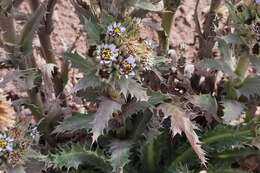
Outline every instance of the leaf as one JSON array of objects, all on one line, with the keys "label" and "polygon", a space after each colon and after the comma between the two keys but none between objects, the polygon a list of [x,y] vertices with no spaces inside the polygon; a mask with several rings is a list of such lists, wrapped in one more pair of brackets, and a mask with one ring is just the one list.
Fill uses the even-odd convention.
[{"label": "leaf", "polygon": [[87,74],[81,79],[79,81],[74,87],[72,90],[72,93],[74,93],[84,89],[91,88],[97,88],[101,86],[102,84],[102,83],[99,79],[95,74],[95,73],[92,72],[92,73]]},{"label": "leaf", "polygon": [[206,60],[202,60],[200,63],[196,64],[198,65],[198,68],[202,68],[205,69],[209,68],[215,70],[220,70],[225,73],[232,77],[232,78],[236,78],[237,76],[228,64],[224,61],[220,59],[204,59]]},{"label": "leaf", "polygon": [[128,91],[129,81],[129,80],[124,77],[122,77],[118,82],[119,87],[120,89],[120,93],[124,95],[125,98],[127,98]]},{"label": "leaf", "polygon": [[141,86],[142,85],[136,82],[138,81],[133,80],[129,80],[128,89],[128,91],[133,98],[134,96],[137,100],[138,101],[148,101],[149,97],[147,94],[147,89],[146,89]]},{"label": "leaf", "polygon": [[87,166],[95,168],[98,172],[103,173],[110,173],[112,169],[108,161],[104,158],[101,156],[97,155],[97,153],[89,150],[86,147],[79,144],[74,144],[70,147],[62,147],[58,153],[52,154],[51,153],[50,160],[50,165],[54,165],[54,168],[60,168],[58,169],[67,168],[68,172],[71,168],[77,169],[76,170],[81,166]]},{"label": "leaf", "polygon": [[151,105],[155,106],[159,104],[165,102],[163,101],[169,100],[171,99],[169,95],[165,94],[161,93],[163,92],[157,91],[149,90],[148,89],[147,94],[149,97],[148,103]]},{"label": "leaf", "polygon": [[[22,50],[25,55],[31,52],[32,50],[32,41],[35,33],[39,28],[41,26],[41,22],[43,18],[46,13],[46,3],[44,3],[38,7],[27,22],[22,30],[21,36],[20,39],[20,45]],[[46,0],[45,2],[47,2]]]},{"label": "leaf", "polygon": [[131,144],[129,141],[123,141],[115,140],[110,144],[110,148],[111,156],[110,161],[112,165],[113,169],[114,172],[119,173],[123,173],[123,168],[129,161],[128,157],[129,157],[130,148]]},{"label": "leaf", "polygon": [[92,69],[95,69],[95,64],[89,57],[85,58],[84,58],[76,52],[75,53],[65,52],[64,54],[64,58],[67,60],[71,61],[72,65],[73,68],[77,68],[83,72],[87,73],[94,70]]},{"label": "leaf", "polygon": [[96,44],[100,42],[100,36],[102,32],[102,28],[100,27],[98,23],[93,20],[92,20],[89,18],[84,17],[83,20],[84,18],[84,29],[86,30],[88,39],[90,45]]},{"label": "leaf", "polygon": [[222,104],[224,108],[223,113],[224,111],[224,116],[221,118],[223,118],[225,123],[230,124],[232,124],[233,121],[238,120],[239,120],[244,111],[245,107],[245,105],[237,101],[231,100],[226,100],[222,101]]},{"label": "leaf", "polygon": [[147,102],[141,101],[132,100],[129,104],[128,103],[124,109],[123,116],[124,120],[125,119],[128,117],[132,116],[132,115],[141,111],[142,111],[146,110],[149,106],[149,104]]},{"label": "leaf", "polygon": [[121,104],[106,97],[101,97],[100,100],[99,106],[95,114],[94,115],[95,118],[94,119],[91,123],[93,125],[92,130],[93,134],[92,139],[93,137],[93,142],[96,141],[99,135],[103,134],[103,130],[106,126],[107,128],[108,121],[112,118],[112,114],[117,111],[120,111],[121,109]]},{"label": "leaf", "polygon": [[25,170],[25,169],[22,165],[18,165],[13,168],[10,168],[8,169],[8,173],[26,173]]},{"label": "leaf", "polygon": [[184,132],[190,144],[202,163],[202,164],[206,166],[207,161],[205,156],[205,152],[201,147],[201,142],[200,142],[198,137],[194,130],[194,129],[198,129],[197,128],[186,115],[184,110],[171,103],[163,103],[165,104],[161,104],[157,109],[162,111],[164,115],[164,118],[166,118],[170,117],[171,122],[171,126],[170,128],[172,133],[172,137],[175,137],[176,134],[180,134],[181,136],[182,132]]},{"label": "leaf", "polygon": [[237,61],[234,55],[233,54],[232,50],[228,44],[228,43],[223,40],[219,39],[218,41],[218,45],[221,55],[221,59],[229,66],[232,71],[236,71],[235,70],[237,66]]},{"label": "leaf", "polygon": [[249,77],[245,79],[241,85],[237,88],[237,92],[239,96],[243,96],[242,95],[248,98],[257,96],[260,96],[260,76],[256,76],[254,77]]},{"label": "leaf", "polygon": [[85,130],[89,130],[92,126],[91,122],[95,119],[94,118],[93,114],[88,113],[90,114],[73,113],[72,116],[65,118],[60,124],[56,126],[54,131],[52,132],[53,134],[68,133],[72,133],[78,130],[85,129]]},{"label": "leaf", "polygon": [[229,34],[222,37],[222,38],[226,43],[231,44],[241,44],[243,42],[239,35],[240,34],[234,33],[229,33]]},{"label": "leaf", "polygon": [[145,9],[143,10],[156,11],[162,11],[164,8],[164,4],[163,0],[161,0],[157,2],[151,2],[148,0],[137,0],[134,6],[138,8]]},{"label": "leaf", "polygon": [[250,56],[250,60],[252,64],[253,68],[254,67],[258,73],[260,73],[260,58],[256,56]]},{"label": "leaf", "polygon": [[203,110],[209,112],[211,114],[216,115],[217,113],[218,106],[215,97],[214,97],[209,94],[204,94],[200,95],[194,95],[193,97],[193,101],[192,99],[193,104],[199,107]]}]

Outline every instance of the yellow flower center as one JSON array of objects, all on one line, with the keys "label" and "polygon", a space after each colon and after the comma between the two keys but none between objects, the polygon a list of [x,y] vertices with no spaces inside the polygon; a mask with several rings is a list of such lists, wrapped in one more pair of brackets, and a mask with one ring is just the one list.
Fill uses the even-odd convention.
[{"label": "yellow flower center", "polygon": [[117,28],[114,28],[114,32],[118,34],[122,33],[121,32],[121,29],[119,27],[115,27]]},{"label": "yellow flower center", "polygon": [[7,146],[8,142],[6,140],[2,139],[0,139],[0,148],[5,148]]},{"label": "yellow flower center", "polygon": [[102,56],[102,60],[110,60],[112,55],[112,51],[108,48],[104,48],[106,49],[103,49],[101,54]]},{"label": "yellow flower center", "polygon": [[126,60],[122,62],[123,70],[124,73],[127,74],[131,72],[133,67],[131,64],[129,64]]}]

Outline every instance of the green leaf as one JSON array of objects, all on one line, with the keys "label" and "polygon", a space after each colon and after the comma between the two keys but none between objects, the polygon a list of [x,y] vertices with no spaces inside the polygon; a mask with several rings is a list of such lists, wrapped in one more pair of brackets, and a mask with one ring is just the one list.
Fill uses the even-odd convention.
[{"label": "green leaf", "polygon": [[129,154],[130,146],[133,144],[128,141],[123,141],[115,140],[110,144],[110,148],[111,156],[110,161],[113,167],[113,171],[116,171],[114,172],[119,173],[123,172],[124,165],[125,166],[129,161],[128,156],[129,158]]},{"label": "green leaf", "polygon": [[78,68],[83,72],[87,73],[94,70],[96,65],[95,64],[89,57],[85,58],[78,54],[77,52],[73,53],[69,52],[65,52],[64,54],[64,58],[67,60],[71,61],[73,69],[74,68]]},{"label": "green leaf", "polygon": [[162,11],[164,8],[164,4],[163,0],[158,1],[156,2],[152,2],[148,0],[137,0],[135,4],[134,5],[135,7],[140,8],[145,10],[154,11]]},{"label": "green leaf", "polygon": [[92,139],[93,137],[93,142],[96,141],[99,135],[103,134],[103,130],[107,127],[108,121],[112,118],[112,114],[117,111],[120,111],[122,106],[121,104],[106,97],[101,97],[100,100],[99,106],[95,114],[94,115],[95,118],[94,119],[91,123],[93,125],[92,130],[93,134]]},{"label": "green leaf", "polygon": [[100,36],[102,32],[102,28],[100,26],[97,22],[94,21],[96,20],[92,20],[89,18],[84,17],[84,29],[85,29],[87,33],[87,37],[90,45],[97,44],[100,42]]},{"label": "green leaf", "polygon": [[8,173],[26,173],[25,170],[25,169],[22,165],[18,165],[13,168],[10,168],[8,169]]},{"label": "green leaf", "polygon": [[223,102],[222,100],[222,104],[224,108],[223,113],[224,111],[224,116],[221,118],[223,118],[225,123],[229,124],[233,124],[235,120],[239,120],[244,111],[245,107],[245,105],[237,101],[231,100],[224,100]]},{"label": "green leaf", "polygon": [[214,97],[209,94],[203,94],[201,95],[197,95],[193,96],[192,103],[193,101],[193,104],[199,107],[203,110],[208,112],[209,113],[213,115],[216,115],[217,113],[218,106],[215,97]]},{"label": "green leaf", "polygon": [[147,93],[148,97],[149,95],[148,103],[151,105],[155,106],[159,104],[165,102],[163,101],[169,100],[171,99],[169,95],[165,94],[161,93],[163,92],[158,91],[148,90]]},{"label": "green leaf", "polygon": [[256,76],[254,77],[249,77],[245,79],[241,85],[237,88],[237,92],[239,96],[243,96],[242,95],[248,98],[257,96],[260,96],[260,76]]},{"label": "green leaf", "polygon": [[64,147],[60,148],[60,151],[54,154],[51,154],[50,159],[51,160],[49,164],[54,166],[55,167],[60,169],[65,168],[69,171],[72,167],[73,168],[77,170],[80,166],[88,166],[96,169],[98,172],[103,173],[111,173],[112,168],[108,161],[104,158],[103,157],[98,155],[94,152],[89,150],[84,146],[77,144],[75,146],[75,144],[70,147]]},{"label": "green leaf", "polygon": [[32,43],[35,32],[38,30],[41,24],[41,22],[43,18],[46,13],[46,3],[44,3],[37,8],[37,9],[32,15],[23,28],[22,31],[21,35],[20,40],[19,42],[22,50],[25,55],[29,53],[31,53],[32,49]]},{"label": "green leaf", "polygon": [[124,107],[123,118],[126,119],[128,117],[132,116],[132,115],[141,111],[145,111],[148,107],[149,109],[149,104],[147,102],[141,101],[132,100],[131,102],[127,104],[125,108]]},{"label": "green leaf", "polygon": [[102,83],[98,77],[96,76],[95,72],[93,73],[94,72],[87,74],[81,79],[79,81],[74,87],[72,90],[72,93],[78,92],[78,91],[89,88],[96,88],[101,87]]},{"label": "green leaf", "polygon": [[223,40],[219,39],[218,41],[218,45],[221,55],[222,58],[221,59],[229,66],[232,71],[235,71],[237,63],[237,61],[234,55],[233,54],[232,50],[228,44],[228,43]]},{"label": "green leaf", "polygon": [[147,94],[147,89],[146,89],[141,86],[141,84],[134,80],[130,79],[129,78],[128,91],[133,98],[134,96],[137,100],[138,101],[147,101],[149,100],[149,96]]},{"label": "green leaf", "polygon": [[242,39],[241,39],[239,34],[235,33],[229,33],[229,34],[222,37],[222,38],[226,43],[231,44],[241,44],[243,42]]},{"label": "green leaf", "polygon": [[55,129],[52,133],[56,134],[63,133],[73,133],[75,131],[83,129],[88,130],[92,127],[92,126],[91,122],[95,119],[94,118],[93,114],[88,113],[90,114],[73,113],[72,116],[66,118],[58,125],[57,125]]},{"label": "green leaf", "polygon": [[226,63],[226,62],[221,59],[204,59],[206,60],[202,60],[198,65],[197,63],[198,67],[198,68],[202,68],[206,69],[209,68],[215,70],[220,70],[225,73],[229,75],[230,77],[234,78],[238,77],[237,76],[230,66],[230,65]]}]

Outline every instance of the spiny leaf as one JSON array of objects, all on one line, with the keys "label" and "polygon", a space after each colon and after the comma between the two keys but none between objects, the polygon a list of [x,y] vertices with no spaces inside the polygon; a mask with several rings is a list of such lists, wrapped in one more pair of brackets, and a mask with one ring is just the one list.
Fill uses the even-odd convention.
[{"label": "spiny leaf", "polygon": [[155,106],[161,103],[162,103],[167,100],[170,100],[170,96],[166,95],[168,94],[163,94],[162,92],[158,91],[148,90],[147,93],[148,97],[149,95],[148,103],[151,105]]},{"label": "spiny leaf", "polygon": [[51,154],[50,159],[51,159],[49,164],[53,164],[55,166],[54,167],[62,169],[63,168],[67,168],[68,171],[72,168],[73,168],[77,170],[79,166],[88,166],[92,167],[96,169],[101,173],[110,173],[112,169],[108,161],[106,161],[103,157],[98,155],[94,152],[89,150],[84,146],[77,144],[75,146],[75,144],[70,147],[66,147],[60,148],[60,151],[54,154]]},{"label": "spiny leaf", "polygon": [[74,93],[84,89],[91,88],[96,88],[101,86],[102,84],[102,83],[99,79],[95,74],[95,72],[90,72],[92,73],[87,74],[81,79],[79,81],[74,87],[72,90],[72,93]]},{"label": "spiny leaf", "polygon": [[245,79],[241,85],[237,88],[237,92],[239,96],[243,96],[242,95],[248,98],[250,98],[250,96],[255,97],[255,96],[259,96],[260,94],[260,76],[256,76],[254,77],[249,77]]},{"label": "spiny leaf", "polygon": [[176,134],[182,134],[182,132],[184,132],[187,138],[193,149],[199,158],[201,160],[202,164],[206,165],[207,161],[206,162],[205,152],[201,147],[201,142],[200,142],[198,137],[194,130],[194,129],[198,129],[197,128],[186,115],[184,111],[185,110],[183,110],[172,103],[163,103],[165,104],[161,104],[158,108],[158,110],[161,110],[164,114],[164,118],[166,118],[170,117],[171,121],[171,130],[173,138]]},{"label": "spiny leaf", "polygon": [[8,169],[8,173],[26,173],[25,170],[25,169],[22,165],[18,165],[13,168],[10,168]]},{"label": "spiny leaf", "polygon": [[91,71],[95,68],[95,64],[94,63],[89,57],[85,58],[80,55],[76,52],[75,53],[67,52],[65,53],[64,54],[64,58],[67,60],[71,61],[72,65],[72,67],[77,68],[78,68],[83,72],[87,73]]},{"label": "spiny leaf", "polygon": [[52,133],[58,134],[61,133],[73,133],[75,131],[83,129],[88,130],[92,127],[92,124],[89,122],[92,122],[94,118],[93,114],[88,113],[90,114],[73,113],[73,115],[69,117],[64,119],[55,129]]},{"label": "spiny leaf", "polygon": [[192,99],[193,104],[194,104],[204,110],[214,115],[218,114],[217,113],[218,106],[215,97],[214,97],[209,94],[203,94],[201,95],[197,95],[193,96],[193,101]]},{"label": "spiny leaf", "polygon": [[221,102],[223,103],[222,104],[224,108],[223,113],[224,111],[224,115],[223,118],[225,123],[229,124],[236,120],[239,120],[241,116],[244,111],[245,107],[246,106],[241,103],[237,101],[231,100],[225,100]]},{"label": "spiny leaf", "polygon": [[149,107],[149,103],[148,105],[147,102],[141,101],[132,100],[129,104],[128,103],[124,109],[123,116],[124,120],[125,119],[128,117],[130,117],[132,115],[141,111],[143,111],[147,108]]},{"label": "spiny leaf", "polygon": [[145,10],[154,11],[162,11],[164,8],[164,4],[163,0],[161,0],[157,2],[152,2],[148,0],[137,0],[135,4],[135,7],[140,8]]},{"label": "spiny leaf", "polygon": [[147,89],[143,88],[137,81],[133,80],[129,80],[128,91],[133,98],[134,96],[137,100],[138,101],[148,101],[149,97],[147,94]]},{"label": "spiny leaf", "polygon": [[32,14],[31,18],[28,20],[23,29],[22,32],[20,39],[20,44],[21,48],[25,55],[31,52],[32,48],[32,42],[35,32],[37,31],[41,24],[41,22],[46,12],[46,3],[48,1],[45,1],[45,3],[44,3],[38,7],[36,11]]},{"label": "spiny leaf", "polygon": [[103,129],[107,126],[108,122],[112,117],[112,114],[117,111],[120,111],[121,109],[121,104],[106,97],[101,97],[100,100],[99,106],[96,113],[94,115],[95,119],[90,123],[94,126],[92,127],[93,135],[93,142],[97,140],[98,136],[102,134],[103,133]]},{"label": "spiny leaf", "polygon": [[204,59],[206,60],[202,60],[198,65],[198,69],[199,68],[207,69],[208,68],[216,70],[220,70],[225,73],[232,77],[232,78],[236,78],[237,75],[234,72],[231,68],[226,62],[221,59]]},{"label": "spiny leaf", "polygon": [[84,19],[84,27],[87,33],[87,37],[88,37],[89,44],[95,44],[99,43],[100,39],[100,34],[101,36],[102,29],[99,25],[98,23],[93,20],[89,19],[85,17],[83,17]]},{"label": "spiny leaf", "polygon": [[218,41],[218,45],[221,55],[222,60],[229,66],[232,71],[235,71],[237,65],[237,61],[234,55],[233,54],[232,50],[228,44],[228,43],[223,40],[219,39]]},{"label": "spiny leaf", "polygon": [[124,141],[114,140],[110,145],[111,158],[110,161],[113,167],[113,171],[115,171],[115,173],[123,173],[123,167],[127,164],[129,160],[128,161],[130,147],[132,143],[128,141]]}]

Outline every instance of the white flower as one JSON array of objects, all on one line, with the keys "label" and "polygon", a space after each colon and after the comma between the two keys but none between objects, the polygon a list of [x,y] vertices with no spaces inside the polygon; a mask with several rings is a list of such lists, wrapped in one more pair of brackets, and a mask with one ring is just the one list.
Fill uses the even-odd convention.
[{"label": "white flower", "polygon": [[121,36],[123,32],[124,33],[126,30],[127,29],[123,26],[122,25],[120,22],[115,22],[113,23],[107,27],[107,33],[109,36],[113,36],[113,37],[117,36]]},{"label": "white flower", "polygon": [[8,134],[3,133],[5,134],[0,134],[0,152],[4,151],[4,152],[8,151],[9,152],[13,151],[14,145],[14,139],[8,136],[6,135]]},{"label": "white flower", "polygon": [[97,49],[96,51],[97,55],[97,59],[98,59],[101,65],[111,65],[113,61],[116,61],[119,54],[119,48],[118,50],[114,44],[102,44],[98,46],[97,45]]},{"label": "white flower", "polygon": [[120,63],[120,73],[129,76],[127,75],[132,76],[136,75],[134,74],[136,73],[132,70],[136,67],[136,61],[134,57],[134,56],[131,55],[129,56]]}]

